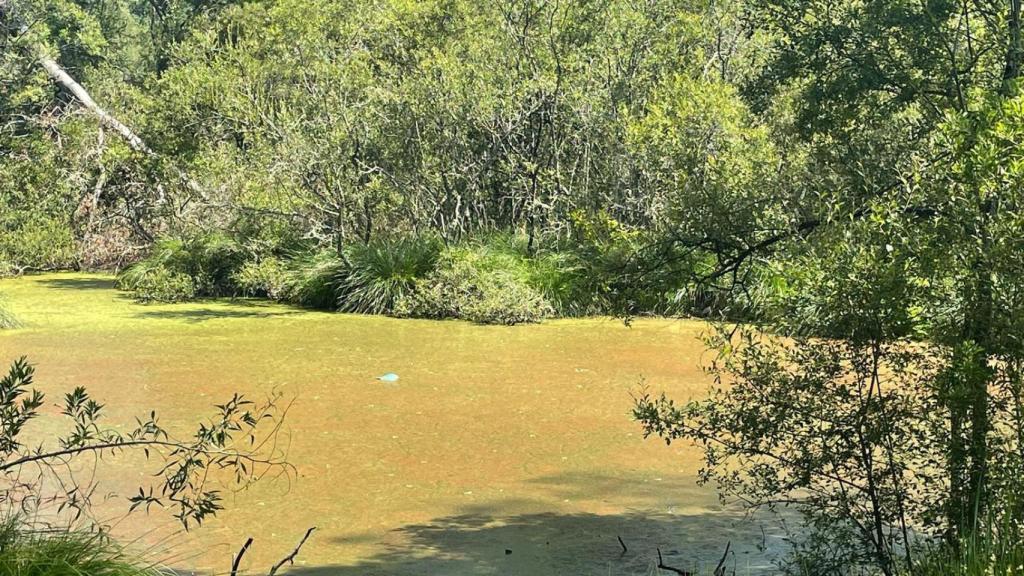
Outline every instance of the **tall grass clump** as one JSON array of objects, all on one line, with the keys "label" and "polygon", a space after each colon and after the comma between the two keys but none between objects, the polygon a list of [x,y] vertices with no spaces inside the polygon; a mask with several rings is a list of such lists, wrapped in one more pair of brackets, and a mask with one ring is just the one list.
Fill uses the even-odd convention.
[{"label": "tall grass clump", "polygon": [[513,233],[495,233],[470,242],[465,246],[480,254],[485,268],[506,270],[530,288],[540,294],[558,316],[574,316],[596,312],[593,295],[586,293],[585,282],[586,267],[580,254],[570,246],[564,247],[541,245],[531,252],[527,235]]},{"label": "tall grass clump", "polygon": [[394,312],[396,303],[409,296],[415,288],[416,281],[432,273],[442,245],[435,239],[428,237],[409,237],[396,240],[376,240],[366,244],[352,245],[346,252],[346,263],[338,279],[338,307],[342,311],[372,314],[389,314]]},{"label": "tall grass clump", "polygon": [[0,522],[0,576],[160,576],[172,574],[170,572],[147,566],[132,557],[121,547],[103,535],[94,532],[60,529],[38,530],[23,526],[19,520],[13,518]]},{"label": "tall grass clump", "polygon": [[333,249],[300,253],[286,263],[280,299],[287,302],[301,306],[322,309],[334,309],[337,303],[338,281],[345,269],[344,262]]},{"label": "tall grass clump", "polygon": [[914,569],[910,571],[909,576],[967,576],[1020,575],[1024,574],[1024,528],[1019,521],[1006,517],[999,520],[989,520],[974,534],[961,541],[958,546],[951,546],[947,543],[938,543],[920,552]]}]

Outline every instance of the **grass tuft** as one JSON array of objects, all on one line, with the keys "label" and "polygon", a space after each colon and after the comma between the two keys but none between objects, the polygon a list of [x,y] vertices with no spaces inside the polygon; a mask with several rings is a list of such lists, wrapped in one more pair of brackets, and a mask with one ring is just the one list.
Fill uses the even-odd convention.
[{"label": "grass tuft", "polygon": [[282,300],[301,306],[320,309],[332,309],[336,306],[338,278],[344,269],[344,262],[332,249],[300,254],[287,263],[282,290]]},{"label": "grass tuft", "polygon": [[16,518],[0,521],[0,575],[5,576],[168,576],[171,572],[146,566],[131,557],[124,549],[102,534],[93,532],[73,530],[39,530],[27,528]]},{"label": "grass tuft", "polygon": [[432,238],[419,237],[387,241],[380,240],[353,246],[346,252],[347,264],[338,278],[338,304],[341,311],[371,314],[389,314],[394,312],[396,303],[411,294],[417,280],[427,275],[433,270],[440,251],[440,243]]}]

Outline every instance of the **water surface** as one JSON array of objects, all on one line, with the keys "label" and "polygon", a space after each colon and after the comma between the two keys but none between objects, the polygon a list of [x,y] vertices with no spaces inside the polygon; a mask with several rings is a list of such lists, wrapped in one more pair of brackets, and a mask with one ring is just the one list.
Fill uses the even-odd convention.
[{"label": "water surface", "polygon": [[[257,301],[226,301],[165,305],[137,305],[115,290],[107,275],[55,274],[0,281],[0,291],[25,327],[0,333],[0,363],[25,354],[38,365],[37,384],[54,399],[75,386],[85,386],[108,406],[108,424],[131,424],[133,416],[156,408],[169,428],[195,421],[236,390],[257,397],[275,389],[296,400],[285,425],[294,478],[264,483],[227,499],[227,510],[200,528],[183,535],[165,515],[133,516],[116,527],[154,558],[185,570],[225,572],[237,547],[250,535],[255,541],[242,566],[262,572],[292,549],[308,526],[318,526],[291,573],[308,575],[437,574],[652,574],[658,546],[670,564],[692,567],[716,562],[726,541],[732,541],[738,573],[751,573],[764,564],[762,527],[719,504],[712,489],[695,485],[701,454],[689,446],[642,439],[638,425],[630,420],[631,397],[642,382],[679,400],[702,396],[710,380],[699,368],[704,354],[700,322],[640,319],[629,328],[613,319],[561,320],[533,326],[503,327],[314,312]],[[147,479],[138,465],[115,459],[101,476],[105,490],[124,493]],[[127,506],[115,497],[101,505],[115,511]],[[401,377],[393,383],[374,379],[391,371]],[[630,549],[622,555],[619,535]]]}]

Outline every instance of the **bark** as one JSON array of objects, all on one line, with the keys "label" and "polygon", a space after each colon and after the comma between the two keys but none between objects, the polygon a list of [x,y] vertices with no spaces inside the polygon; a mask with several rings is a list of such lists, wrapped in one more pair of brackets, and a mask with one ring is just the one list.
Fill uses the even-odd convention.
[{"label": "bark", "polygon": [[[53,58],[48,55],[43,47],[24,43],[22,49],[27,57],[38,61],[50,78],[69,92],[88,110],[97,116],[103,126],[112,130],[124,138],[132,149],[150,155],[154,155],[152,149],[136,134],[127,126],[98,105],[85,88],[80,84]],[[6,25],[9,31],[13,31],[20,35],[27,31],[27,26],[20,20],[15,3],[11,0],[0,0],[0,18]]]},{"label": "bark", "polygon": [[152,149],[136,134],[126,125],[103,109],[95,102],[86,89],[75,80],[54,60],[40,50],[37,56],[38,61],[52,79],[71,93],[87,109],[95,115],[103,126],[119,134],[129,145],[132,149],[150,156],[154,155]]}]

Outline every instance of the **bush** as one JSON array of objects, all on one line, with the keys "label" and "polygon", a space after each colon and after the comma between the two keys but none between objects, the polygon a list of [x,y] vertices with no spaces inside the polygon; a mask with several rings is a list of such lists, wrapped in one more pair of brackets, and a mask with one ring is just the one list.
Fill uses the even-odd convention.
[{"label": "bush", "polygon": [[521,234],[498,233],[490,235],[468,245],[469,248],[479,253],[483,262],[483,267],[494,270],[500,269],[507,270],[543,296],[559,316],[573,316],[595,312],[593,294],[586,292],[585,275],[586,267],[574,246],[554,247],[542,247],[531,253],[528,248],[528,237]]},{"label": "bush", "polygon": [[430,318],[460,318],[480,323],[511,325],[539,321],[554,314],[554,310],[543,295],[529,285],[529,275],[521,261],[481,246],[449,249],[438,260],[438,268],[429,276],[416,282],[415,288],[410,295],[401,299],[396,306],[396,314]]},{"label": "bush", "polygon": [[[196,287],[191,278],[183,273],[175,272],[160,266],[139,271],[135,271],[130,275],[131,283],[129,289],[134,299],[142,303],[159,302],[169,303],[187,301],[196,297]],[[123,278],[119,281],[123,288],[127,285]]]},{"label": "bush", "polygon": [[236,273],[243,263],[243,254],[237,243],[229,237],[218,233],[193,235],[180,238],[167,238],[159,240],[148,257],[129,268],[118,277],[119,288],[133,292],[136,298],[143,301],[164,301],[171,302],[198,297],[214,297],[234,294],[238,289],[234,281]]},{"label": "bush", "polygon": [[32,530],[24,527],[18,519],[10,519],[0,523],[0,576],[154,576],[171,573],[148,567],[130,558],[123,549],[101,534],[93,532],[66,530]]},{"label": "bush", "polygon": [[346,264],[338,283],[338,299],[339,309],[350,312],[374,314],[393,314],[397,302],[408,296],[414,289],[416,281],[430,273],[434,267],[440,251],[440,243],[432,238],[406,238],[395,241],[375,241],[350,247],[346,252]]},{"label": "bush", "polygon": [[344,262],[334,251],[328,250],[306,253],[296,257],[286,264],[285,281],[282,296],[282,300],[301,306],[323,309],[333,309],[337,304],[338,280],[344,270]]},{"label": "bush", "polygon": [[258,260],[246,261],[239,270],[235,272],[232,278],[235,285],[246,295],[266,297],[275,300],[281,300],[286,297],[288,284],[287,269],[283,261],[275,257],[268,257]]},{"label": "bush", "polygon": [[76,262],[77,254],[75,242],[70,226],[65,222],[54,218],[33,217],[21,219],[15,226],[14,230],[0,234],[0,260],[5,260],[23,269],[40,270],[53,270],[73,268]]},{"label": "bush", "polygon": [[648,232],[624,225],[605,210],[592,213],[577,211],[571,214],[572,232],[571,245],[561,247],[576,254],[580,267],[575,286],[577,314],[671,314],[680,312],[680,304],[690,296],[681,292],[693,275],[695,264],[686,254],[666,252],[660,247],[672,245],[659,241]]}]

